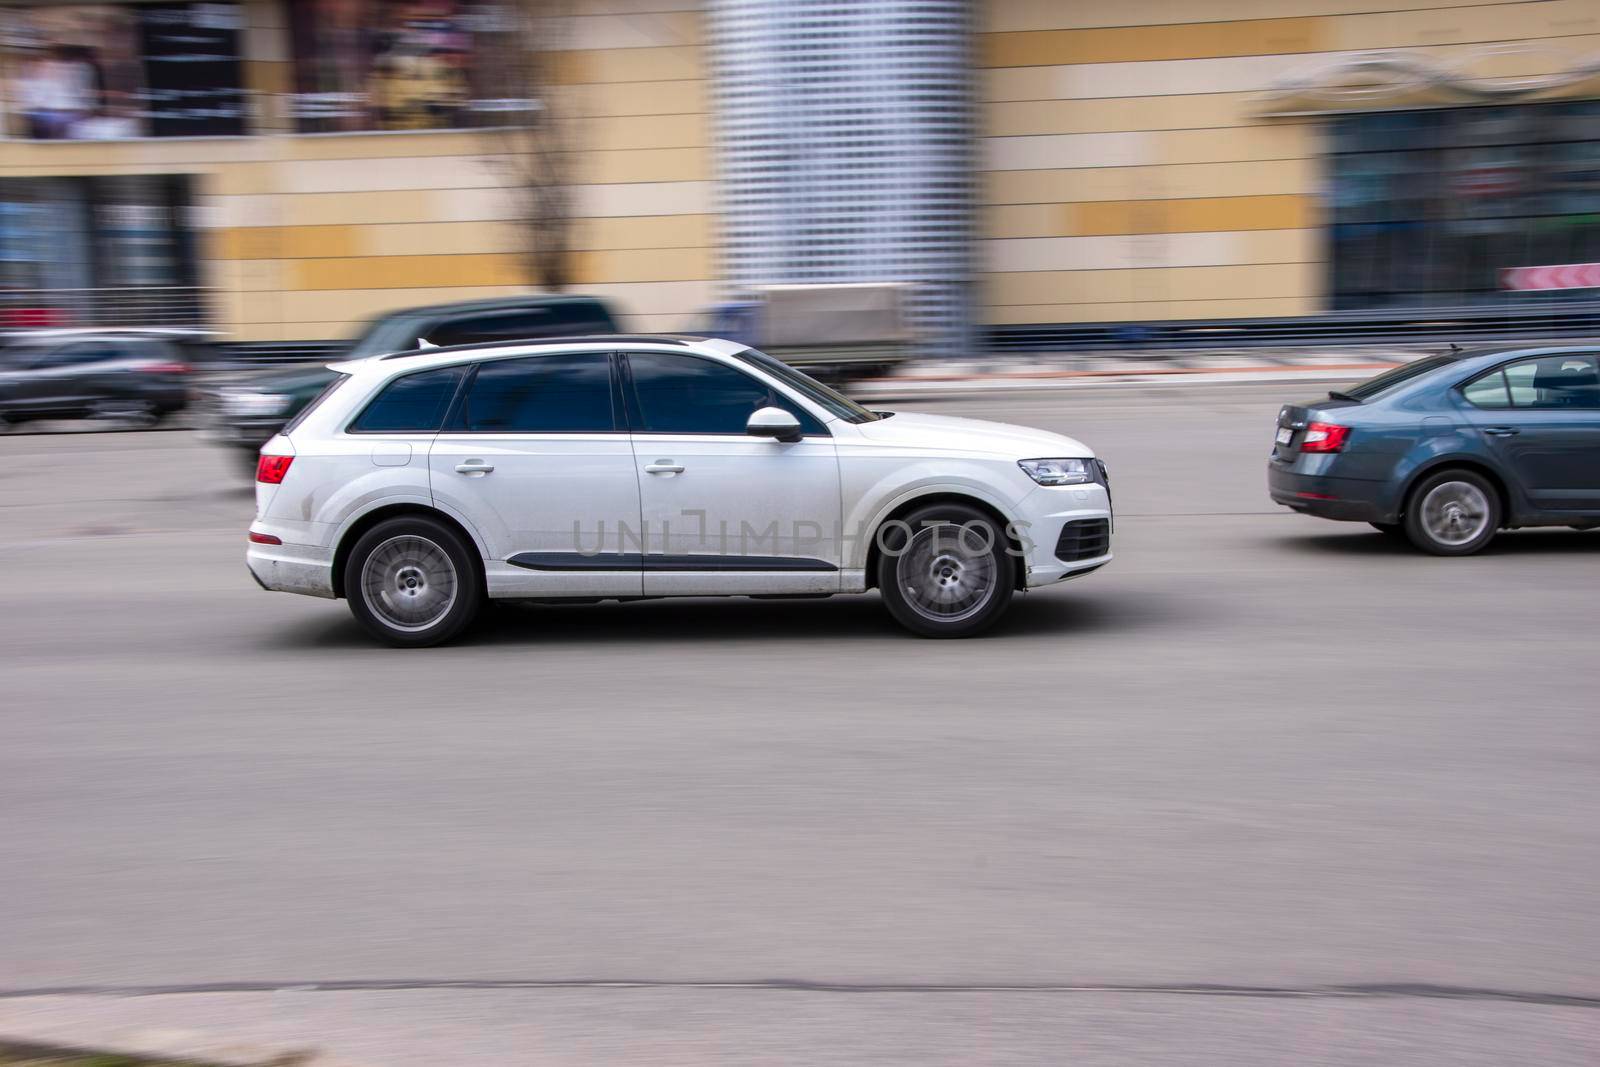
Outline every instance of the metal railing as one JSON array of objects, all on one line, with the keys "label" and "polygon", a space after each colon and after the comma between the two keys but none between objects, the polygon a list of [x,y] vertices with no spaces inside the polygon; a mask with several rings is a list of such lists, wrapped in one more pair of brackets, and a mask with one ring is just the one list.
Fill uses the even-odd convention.
[{"label": "metal railing", "polygon": [[212,287],[118,287],[75,289],[0,289],[0,328],[103,327],[204,327],[211,321]]},{"label": "metal railing", "polygon": [[1451,342],[1544,339],[1576,339],[1600,337],[1600,300],[1518,307],[1503,306],[1393,309],[1377,311],[1343,311],[1288,318],[1263,318],[1009,325],[989,326],[983,333],[987,351],[1008,353],[1101,350],[1249,347],[1338,344],[1387,344],[1409,342]]},{"label": "metal railing", "polygon": [[304,340],[300,341],[271,341],[225,342],[214,345],[219,365],[238,367],[281,365],[326,362],[338,359],[350,346],[350,341],[330,340]]}]

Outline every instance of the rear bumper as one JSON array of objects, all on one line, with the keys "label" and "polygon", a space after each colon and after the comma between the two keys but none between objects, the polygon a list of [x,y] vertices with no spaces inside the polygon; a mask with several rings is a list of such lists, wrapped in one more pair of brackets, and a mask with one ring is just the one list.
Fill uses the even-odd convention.
[{"label": "rear bumper", "polygon": [[246,555],[247,566],[259,585],[268,590],[289,592],[331,599],[336,597],[332,579],[333,565],[331,550],[306,545],[263,545],[250,543]]},{"label": "rear bumper", "polygon": [[1387,482],[1297,472],[1284,464],[1268,461],[1268,490],[1273,501],[1302,513],[1333,520],[1389,523],[1398,521],[1398,506]]}]

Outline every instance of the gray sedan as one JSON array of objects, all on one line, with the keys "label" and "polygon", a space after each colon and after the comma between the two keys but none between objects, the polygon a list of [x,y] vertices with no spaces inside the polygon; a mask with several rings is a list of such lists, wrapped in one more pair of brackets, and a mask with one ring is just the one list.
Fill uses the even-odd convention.
[{"label": "gray sedan", "polygon": [[1367,522],[1436,555],[1466,555],[1484,548],[1500,529],[1537,526],[1600,527],[1600,364],[1594,347],[1526,347],[1428,357],[1393,369],[1362,384],[1309,403],[1282,407],[1267,472],[1272,499],[1299,512],[1331,519]]}]

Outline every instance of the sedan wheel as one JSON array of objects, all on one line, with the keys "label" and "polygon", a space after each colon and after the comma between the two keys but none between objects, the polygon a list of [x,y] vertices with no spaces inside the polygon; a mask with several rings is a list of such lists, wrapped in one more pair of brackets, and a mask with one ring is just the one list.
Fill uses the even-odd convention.
[{"label": "sedan wheel", "polygon": [[1450,470],[1431,476],[1414,490],[1406,516],[1405,527],[1408,538],[1419,548],[1436,555],[1466,555],[1479,551],[1494,537],[1501,520],[1498,492],[1483,478],[1470,470]]}]

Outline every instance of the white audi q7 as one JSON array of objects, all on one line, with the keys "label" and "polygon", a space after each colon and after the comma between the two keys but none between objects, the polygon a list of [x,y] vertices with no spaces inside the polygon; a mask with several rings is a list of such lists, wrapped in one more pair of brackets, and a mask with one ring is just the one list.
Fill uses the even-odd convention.
[{"label": "white audi q7", "polygon": [[1088,572],[1110,561],[1111,499],[1105,466],[1079,441],[1049,432],[960,418],[871,411],[769,356],[725,339],[618,336],[432,349],[334,364],[341,376],[261,451],[246,561],[263,588],[348,600],[356,619],[378,639],[399,646],[427,646],[452,638],[472,620],[485,597],[542,600],[721,595],[822,596],[879,589],[891,614],[912,632],[932,636],[970,636],[995,622],[1016,590],[1047,585]]}]

